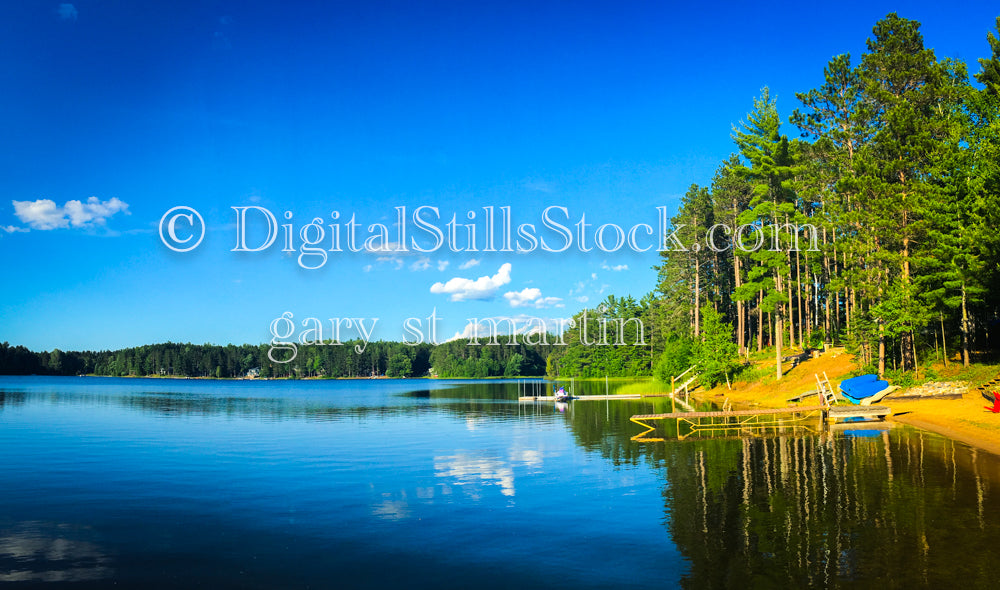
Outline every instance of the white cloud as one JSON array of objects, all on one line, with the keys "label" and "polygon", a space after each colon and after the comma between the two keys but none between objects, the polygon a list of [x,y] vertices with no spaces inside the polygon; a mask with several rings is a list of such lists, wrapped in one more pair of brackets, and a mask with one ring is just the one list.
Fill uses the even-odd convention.
[{"label": "white cloud", "polygon": [[625,264],[610,266],[605,260],[600,267],[605,270],[616,271],[614,272],[628,270],[628,266],[629,265]]},{"label": "white cloud", "polygon": [[27,223],[36,229],[46,230],[68,226],[68,221],[63,211],[50,199],[40,199],[35,201],[12,201],[16,216],[22,221]]},{"label": "white cloud", "polygon": [[500,286],[510,283],[510,275],[512,267],[511,263],[504,263],[494,276],[482,276],[475,280],[459,277],[452,278],[445,283],[438,282],[431,285],[430,292],[437,294],[449,294],[451,301],[479,300],[492,298]]},{"label": "white cloud", "polygon": [[74,21],[77,20],[78,12],[74,5],[70,3],[60,3],[57,9],[57,13],[61,20],[70,20]]},{"label": "white cloud", "polygon": [[376,258],[376,261],[380,263],[387,262],[395,264],[395,269],[398,270],[403,267],[404,263],[402,259],[396,256],[381,256]]},{"label": "white cloud", "polygon": [[508,497],[515,496],[514,473],[512,467],[498,459],[486,457],[479,457],[467,454],[460,454],[451,456],[438,456],[434,457],[435,476],[440,477],[454,478],[460,485],[496,485],[500,487],[500,493]]},{"label": "white cloud", "polygon": [[443,271],[449,266],[450,262],[445,260],[439,260],[437,264],[437,267],[439,271]]},{"label": "white cloud", "polygon": [[128,213],[128,204],[115,197],[107,201],[100,201],[97,197],[91,196],[85,204],[77,200],[71,200],[61,207],[57,206],[55,202],[49,199],[40,199],[33,201],[12,201],[14,208],[15,214],[21,221],[38,230],[48,230],[67,227],[80,228],[92,227],[96,225],[104,225],[107,219],[119,212]]},{"label": "white cloud", "polygon": [[586,303],[589,301],[589,297],[585,295],[575,297],[575,300],[580,303]]},{"label": "white cloud", "polygon": [[596,280],[597,278],[597,273],[592,273],[591,276],[591,280]]},{"label": "white cloud", "polygon": [[8,233],[29,232],[30,230],[26,228],[17,227],[15,226],[9,225],[0,227],[4,232]]},{"label": "white cloud", "polygon": [[459,270],[463,270],[479,265],[481,260],[475,259],[470,259],[459,266]]},{"label": "white cloud", "polygon": [[526,288],[521,291],[512,291],[504,294],[504,298],[507,299],[511,306],[515,308],[524,307],[531,307],[539,309],[552,306],[559,307],[563,307],[562,299],[557,297],[542,297],[541,290],[537,288]]},{"label": "white cloud", "polygon": [[421,271],[427,270],[431,267],[431,262],[430,258],[426,257],[422,257],[410,265],[410,270]]},{"label": "white cloud", "polygon": [[363,267],[363,271],[367,273],[368,272],[369,272],[373,269],[373,265],[369,264]]}]

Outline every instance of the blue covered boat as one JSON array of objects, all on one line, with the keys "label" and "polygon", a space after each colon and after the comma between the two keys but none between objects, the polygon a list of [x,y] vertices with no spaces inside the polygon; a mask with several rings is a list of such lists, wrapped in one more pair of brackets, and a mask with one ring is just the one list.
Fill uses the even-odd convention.
[{"label": "blue covered boat", "polygon": [[844,398],[854,404],[863,405],[868,405],[877,394],[887,393],[886,389],[891,391],[888,381],[879,380],[876,374],[868,374],[845,380],[840,383],[840,391]]}]

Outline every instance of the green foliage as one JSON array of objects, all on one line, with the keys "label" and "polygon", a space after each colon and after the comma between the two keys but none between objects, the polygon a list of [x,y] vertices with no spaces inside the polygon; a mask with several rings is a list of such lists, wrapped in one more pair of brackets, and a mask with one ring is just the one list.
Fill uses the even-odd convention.
[{"label": "green foliage", "polygon": [[410,358],[404,353],[400,352],[395,354],[389,358],[386,374],[387,377],[406,377],[411,376],[412,368]]},{"label": "green foliage", "polygon": [[571,377],[584,378],[647,376],[652,375],[651,360],[651,348],[648,342],[649,335],[645,328],[649,314],[649,300],[637,301],[630,296],[619,298],[612,295],[607,298],[595,309],[586,309],[576,314],[570,327],[563,336],[562,340],[566,345],[553,346],[549,363],[554,371],[547,373],[553,377],[566,378]]},{"label": "green foliage", "polygon": [[[497,336],[496,344],[490,344],[488,338],[477,341],[466,339],[459,339],[443,343],[434,347],[430,355],[430,361],[437,376],[447,378],[481,378],[507,376],[541,376],[545,374],[552,348],[552,344],[527,344],[524,337]],[[544,335],[547,342],[552,342],[556,339],[551,335]]]},{"label": "green foliage", "polygon": [[913,372],[897,369],[895,370],[889,370],[885,371],[883,378],[891,384],[906,388],[917,385],[917,380]]},{"label": "green foliage", "polygon": [[704,323],[701,339],[694,347],[694,359],[701,380],[707,387],[713,387],[717,384],[725,381],[728,375],[733,373],[739,366],[737,349],[732,337],[732,326],[724,322],[722,317],[711,305],[707,305],[701,310]]},{"label": "green foliage", "polygon": [[694,345],[691,340],[681,337],[674,337],[665,345],[664,350],[655,368],[655,375],[658,380],[665,384],[671,383],[671,379],[682,373],[692,365]]}]

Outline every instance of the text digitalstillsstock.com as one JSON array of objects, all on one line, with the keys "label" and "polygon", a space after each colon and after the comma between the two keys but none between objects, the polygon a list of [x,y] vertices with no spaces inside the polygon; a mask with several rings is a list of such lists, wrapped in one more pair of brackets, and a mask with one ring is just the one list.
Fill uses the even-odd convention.
[{"label": "text digitalstillsstock.com", "polygon": [[[656,227],[647,223],[638,223],[626,228],[614,223],[594,224],[588,222],[586,213],[581,213],[574,223],[569,208],[553,205],[542,210],[540,224],[522,223],[514,227],[511,207],[482,207],[482,212],[466,211],[467,223],[459,223],[457,212],[445,223],[438,207],[420,206],[409,212],[406,206],[394,207],[395,222],[362,224],[353,212],[349,218],[337,211],[331,211],[329,220],[316,217],[296,230],[293,211],[284,211],[282,223],[267,207],[255,206],[231,206],[235,213],[235,245],[230,251],[249,253],[268,251],[281,238],[282,252],[298,253],[297,264],[304,269],[315,270],[326,266],[331,253],[366,252],[391,254],[436,252],[446,247],[452,253],[560,253],[574,250],[584,253],[595,251],[609,254],[625,250],[637,252],[702,251],[722,252],[733,248],[747,253],[761,249],[799,251],[799,237],[804,236],[808,242],[808,251],[818,251],[818,232],[811,224],[746,224],[735,227],[720,223],[706,229],[704,239],[685,244],[678,235],[687,224],[672,224],[665,206],[656,207],[657,217]],[[191,207],[177,206],[167,211],[160,220],[159,232],[162,243],[175,252],[187,252],[199,246],[207,229],[201,215]]]},{"label": "text digitalstillsstock.com", "polygon": [[[365,252],[378,254],[431,253],[445,248],[452,253],[560,253],[570,251],[612,253],[627,250],[642,252],[759,251],[800,251],[799,237],[806,239],[809,251],[818,251],[818,231],[810,224],[746,224],[735,227],[720,223],[704,229],[704,236],[681,231],[687,226],[669,219],[667,206],[655,207],[656,222],[623,226],[613,223],[596,224],[589,222],[585,211],[574,217],[566,206],[553,205],[543,208],[538,223],[515,223],[511,206],[486,206],[463,213],[466,220],[460,223],[458,214],[453,212],[447,222],[438,207],[424,205],[411,210],[404,206],[393,207],[394,223],[361,223],[354,212],[349,217],[334,209],[327,219],[316,217],[297,228],[293,211],[282,212],[283,222],[266,206],[231,206],[235,214],[235,244],[230,251],[240,253],[260,253],[280,244],[282,253],[297,253],[297,265],[309,271],[324,268],[332,254]],[[624,319],[592,318],[600,324],[600,337],[592,339],[587,328],[588,316],[584,313],[579,326],[570,318],[549,320],[554,330],[541,318],[470,318],[463,333],[471,345],[500,345],[499,336],[508,335],[508,343],[546,344],[565,345],[566,328],[578,328],[581,345],[624,345],[645,346],[643,323],[638,318]],[[268,356],[274,362],[291,362],[297,355],[299,345],[341,345],[344,340],[361,341],[353,347],[360,355],[370,342],[379,318],[305,318],[301,323],[303,329],[295,339],[296,328],[291,311],[270,322],[271,346]],[[159,221],[159,235],[164,246],[175,252],[189,252],[202,244],[208,228],[201,214],[189,205],[169,208]],[[435,311],[427,318],[409,317],[403,323],[404,343],[412,346],[425,342],[437,344],[437,323],[440,319]],[[635,322],[637,338],[629,344],[624,341],[625,326]]]}]

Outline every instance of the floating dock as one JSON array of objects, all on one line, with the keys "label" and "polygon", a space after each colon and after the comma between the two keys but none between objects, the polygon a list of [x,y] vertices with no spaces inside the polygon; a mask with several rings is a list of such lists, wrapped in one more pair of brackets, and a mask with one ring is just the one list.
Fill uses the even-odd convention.
[{"label": "floating dock", "polygon": [[892,414],[892,410],[885,406],[833,406],[828,408],[826,415],[827,423],[834,424],[841,420],[850,419],[883,420],[888,416]]},{"label": "floating dock", "polygon": [[[661,414],[634,415],[629,420],[648,429],[631,439],[636,441],[657,440],[647,438],[648,434],[655,430],[655,424],[648,424],[647,421],[674,419],[678,421],[678,439],[683,439],[693,434],[740,431],[752,433],[756,431],[771,428],[791,426],[822,413],[826,408],[821,405],[812,406],[728,411],[696,412],[676,412]],[[689,432],[682,434],[680,424],[686,424]]]},{"label": "floating dock", "polygon": [[[663,397],[669,394],[654,394],[650,395],[630,394],[623,394],[615,395],[611,395],[594,395],[574,396],[570,399],[573,401],[595,401],[616,400],[620,399],[625,400],[636,400],[645,397]],[[536,396],[519,396],[518,402],[552,402],[556,401],[556,396],[548,395],[540,395]]]},{"label": "floating dock", "polygon": [[[765,429],[792,427],[802,427],[804,421],[820,416],[825,423],[833,424],[850,419],[876,421],[883,420],[892,413],[890,408],[883,406],[838,406],[814,405],[812,406],[795,406],[780,408],[701,412],[676,412],[661,414],[634,415],[629,420],[646,428],[644,432],[632,437],[634,441],[646,441],[663,440],[647,437],[655,429],[655,425],[647,422],[668,419],[677,420],[677,437],[681,440],[693,434],[731,433],[737,431],[743,433],[754,434]],[[682,424],[687,425],[685,429],[680,428]]]}]

